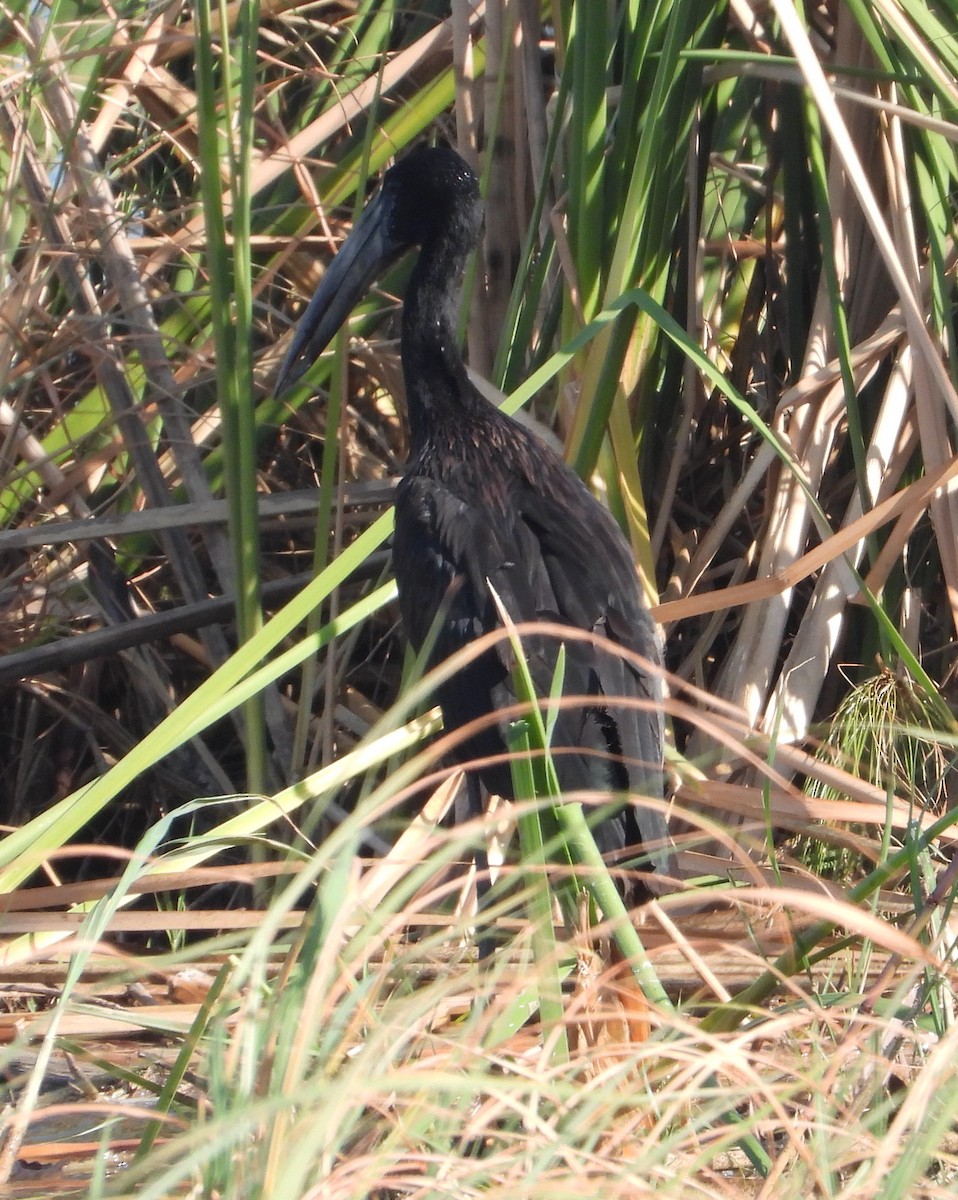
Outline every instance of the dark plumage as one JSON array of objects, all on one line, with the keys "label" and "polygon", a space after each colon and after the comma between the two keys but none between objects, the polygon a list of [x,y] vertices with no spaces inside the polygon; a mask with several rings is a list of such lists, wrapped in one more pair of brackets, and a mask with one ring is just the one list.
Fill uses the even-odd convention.
[{"label": "dark plumage", "polygon": [[[299,327],[279,376],[277,391],[297,380],[325,347],[358,298],[383,267],[417,244],[421,249],[406,291],[402,324],[402,358],[411,442],[411,459],[397,489],[394,558],[401,611],[409,639],[418,650],[435,631],[430,663],[436,664],[500,623],[489,583],[515,622],[553,621],[587,631],[660,664],[662,644],[638,586],[631,549],[615,522],[579,479],[549,448],[484,398],[469,381],[456,340],[456,305],[464,262],[478,240],[483,208],[475,175],[452,149],[419,147],[387,172],[381,188],[330,266]],[[660,678],[591,643],[567,641],[564,693],[593,697],[589,705],[560,713],[553,739],[562,790],[603,789],[661,797],[663,742]],[[486,653],[437,689],[446,727],[451,731],[515,702],[507,644]],[[603,853],[645,843],[658,870],[668,869],[667,830],[661,813],[628,803],[598,822],[594,834]],[[538,693],[548,695],[559,643],[544,637],[524,641]],[[462,761],[505,753],[504,731],[494,725],[464,742],[458,752]],[[512,788],[508,764],[484,767],[479,774],[488,790],[509,796]],[[648,700],[641,710],[615,703],[618,697]]]}]

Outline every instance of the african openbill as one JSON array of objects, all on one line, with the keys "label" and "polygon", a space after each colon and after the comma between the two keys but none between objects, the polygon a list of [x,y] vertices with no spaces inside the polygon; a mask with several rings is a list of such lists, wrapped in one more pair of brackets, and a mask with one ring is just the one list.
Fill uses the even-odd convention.
[{"label": "african openbill", "polygon": [[[595,641],[568,641],[563,693],[590,697],[588,704],[559,714],[552,741],[561,790],[597,790],[662,797],[663,725],[661,679],[601,646],[622,646],[658,666],[662,659],[661,641],[638,585],[632,551],[616,523],[569,467],[544,444],[482,396],[468,378],[456,337],[456,312],[464,263],[477,242],[484,213],[477,181],[469,166],[452,149],[418,147],[393,166],[332,262],[299,325],[277,381],[277,393],[295,383],[323,351],[362,294],[384,268],[414,246],[421,248],[404,297],[401,348],[412,456],[397,489],[394,560],[401,612],[409,640],[417,650],[433,635],[432,666],[486,632],[501,627],[489,583],[515,622],[553,621],[595,634]],[[508,645],[503,641],[437,689],[447,732],[515,703]],[[655,870],[669,871],[668,833],[660,811],[624,802],[594,825],[595,838],[603,854],[646,845]],[[549,695],[559,643],[542,637],[523,642],[539,695]],[[462,762],[505,754],[504,729],[494,724],[462,742],[457,755]],[[507,761],[478,770],[482,783],[493,793],[511,796],[513,783]],[[473,811],[481,800],[474,773],[470,795]],[[646,700],[644,708],[622,705],[618,698]]]}]

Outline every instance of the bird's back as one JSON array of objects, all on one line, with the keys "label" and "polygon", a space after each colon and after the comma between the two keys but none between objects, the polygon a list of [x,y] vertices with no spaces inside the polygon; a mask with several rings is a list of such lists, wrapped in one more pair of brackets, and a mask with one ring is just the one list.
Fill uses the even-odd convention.
[{"label": "bird's back", "polygon": [[[419,448],[398,488],[394,555],[401,610],[410,640],[417,650],[434,638],[428,662],[433,666],[483,634],[501,626],[492,593],[493,588],[515,623],[552,621],[593,634],[591,641],[565,640],[564,696],[589,696],[589,701],[559,713],[551,742],[562,791],[598,790],[663,795],[661,679],[615,652],[616,647],[641,655],[658,667],[662,645],[638,586],[631,550],[615,522],[568,467],[529,431],[484,402],[454,421],[439,423]],[[439,687],[439,698],[447,730],[456,730],[516,703],[509,646],[504,640]],[[604,852],[667,839],[664,821],[658,813],[626,807],[596,825],[596,839]],[[526,636],[522,642],[538,694],[550,694],[560,642],[555,638]],[[506,755],[504,719],[462,741],[459,761]],[[507,761],[479,770],[489,790],[509,796],[513,788]]]}]

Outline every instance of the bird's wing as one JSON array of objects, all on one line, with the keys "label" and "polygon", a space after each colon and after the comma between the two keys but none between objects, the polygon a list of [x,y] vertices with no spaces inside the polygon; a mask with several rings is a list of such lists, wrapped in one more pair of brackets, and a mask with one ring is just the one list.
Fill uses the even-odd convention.
[{"label": "bird's wing", "polygon": [[[565,692],[594,695],[600,704],[576,717],[586,726],[556,731],[570,740],[577,735],[586,746],[597,739],[620,753],[626,779],[617,778],[614,785],[658,798],[663,795],[664,689],[659,672],[663,657],[660,633],[641,596],[630,549],[613,518],[588,493],[579,480],[564,471],[545,485],[523,492],[518,507],[548,581],[547,595],[540,594],[540,619],[549,616],[550,607],[558,620],[593,633],[601,641],[568,643]],[[639,806],[631,811],[643,844],[663,846],[660,865],[667,873],[671,869],[665,820],[659,812]],[[653,667],[649,672],[617,651],[617,647],[643,656]]]},{"label": "bird's wing", "polygon": [[440,639],[430,661],[437,661],[497,625],[486,580],[490,572],[499,568],[504,553],[500,535],[481,508],[462,499],[440,481],[420,476],[408,476],[400,482],[396,499],[396,530],[394,540],[394,562],[404,622],[408,636],[417,650],[433,637]]},{"label": "bird's wing", "polygon": [[[660,681],[613,651],[616,644],[658,663],[662,656],[656,628],[640,598],[629,551],[615,523],[578,482],[563,471],[557,481],[519,491],[507,508],[492,512],[484,505],[466,502],[439,481],[416,476],[404,478],[398,494],[394,557],[404,623],[415,648],[434,638],[430,662],[438,663],[485,632],[501,626],[489,587],[490,583],[515,623],[549,620],[582,629],[611,644],[608,654],[581,640],[566,642],[565,694],[594,696],[596,704],[564,710],[557,721],[553,740],[560,782],[564,790],[597,789],[631,790],[661,797],[662,722]],[[452,730],[515,702],[512,652],[505,640],[439,689],[447,726]],[[631,808],[604,821],[595,831],[603,851],[636,843],[666,844],[666,828],[660,814]],[[559,645],[557,638],[525,636],[523,646],[537,692],[546,696],[551,688]],[[463,758],[503,752],[502,730],[463,743]],[[510,794],[508,769],[483,775],[490,789]],[[615,703],[617,698],[649,701],[642,710]]]},{"label": "bird's wing", "polygon": [[[614,520],[577,478],[564,469],[552,471],[518,493],[513,507],[517,517],[510,534],[510,558],[517,563],[519,570],[503,570],[489,577],[499,586],[508,610],[518,620],[553,619],[589,632],[648,660],[655,668],[662,665],[662,647],[659,632],[641,595],[630,548]],[[588,663],[598,672],[598,691],[605,696],[639,696],[660,702],[662,694],[660,677],[611,652],[594,662],[588,646],[579,642]],[[653,761],[660,761],[661,743],[648,749],[656,751]]]}]

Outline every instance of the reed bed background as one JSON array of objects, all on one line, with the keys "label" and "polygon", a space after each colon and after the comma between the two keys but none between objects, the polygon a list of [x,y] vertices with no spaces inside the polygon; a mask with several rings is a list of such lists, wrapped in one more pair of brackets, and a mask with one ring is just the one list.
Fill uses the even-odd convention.
[{"label": "reed bed background", "polygon": [[[0,844],[0,1053],[6,1084],[0,1175],[10,1195],[355,1197],[946,1196],[957,1190],[951,767],[957,738],[952,703],[958,561],[953,347],[958,19],[949,3],[640,3],[628,0],[115,5],[0,5],[0,340],[0,779],[5,835]],[[446,139],[478,168],[487,204],[483,243],[467,275],[462,331],[476,379],[558,445],[624,524],[669,645],[672,805],[683,885],[636,915],[642,953],[623,963],[614,929],[536,924],[543,872],[530,862],[506,865],[488,913],[504,944],[492,963],[477,966],[459,859],[509,813],[451,830],[441,822],[455,794],[429,686],[403,652],[389,567],[390,490],[406,454],[395,317],[406,265],[386,278],[295,395],[277,403],[270,387],[293,326],[342,234],[389,161],[420,139]],[[519,815],[549,802],[529,791]]]}]

